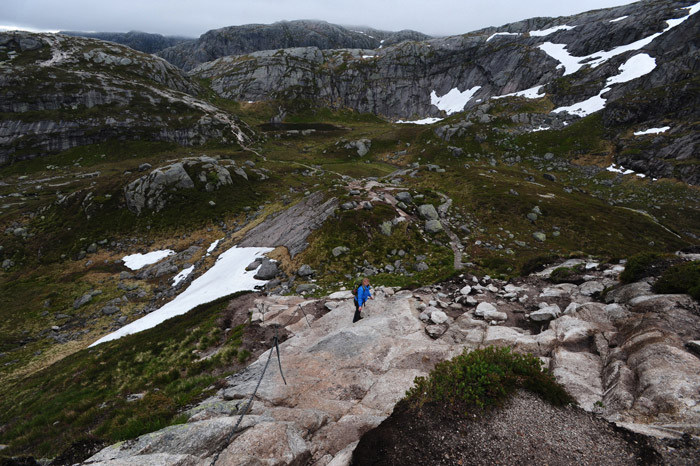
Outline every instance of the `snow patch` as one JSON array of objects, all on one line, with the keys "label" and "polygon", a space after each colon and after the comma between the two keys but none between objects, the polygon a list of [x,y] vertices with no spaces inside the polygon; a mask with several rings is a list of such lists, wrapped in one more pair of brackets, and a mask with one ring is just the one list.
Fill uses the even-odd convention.
[{"label": "snow patch", "polygon": [[498,32],[493,34],[486,39],[486,42],[488,42],[495,37],[500,36],[516,36],[521,35],[518,33],[502,32]]},{"label": "snow patch", "polygon": [[208,248],[206,252],[208,254],[215,250],[218,245],[223,238],[216,240],[213,242],[211,244]]},{"label": "snow patch", "polygon": [[138,270],[144,267],[158,262],[168,256],[175,254],[173,250],[166,249],[168,250],[153,251],[146,254],[141,254],[139,253],[126,256],[122,258],[125,266],[132,270]]},{"label": "snow patch", "polygon": [[448,93],[440,97],[439,98],[434,90],[431,93],[431,104],[436,106],[439,109],[445,111],[447,115],[449,115],[461,111],[468,102],[481,87],[482,86],[476,86],[461,92],[456,88],[451,89]]},{"label": "snow patch", "polygon": [[665,127],[655,128],[651,128],[646,130],[634,132],[634,135],[637,136],[652,134],[658,134],[663,133],[669,130],[671,126],[663,126]]},{"label": "snow patch", "polygon": [[245,270],[246,266],[263,254],[270,252],[273,248],[241,248],[233,247],[220,255],[214,266],[191,283],[188,288],[174,299],[157,310],[101,338],[89,346],[91,347],[107,341],[113,340],[154,327],[168,319],[178,315],[184,314],[197,306],[236,292],[246,290],[252,290],[256,286],[261,285],[267,282],[253,278],[256,272]]},{"label": "snow patch", "polygon": [[618,22],[623,20],[629,17],[629,15],[625,15],[627,16],[622,16],[611,20],[608,22],[613,23]]},{"label": "snow patch", "polygon": [[428,125],[444,120],[442,118],[430,117],[428,117],[423,119],[410,121],[406,120],[399,120],[395,123],[404,124]]},{"label": "snow patch", "polygon": [[581,102],[576,103],[570,106],[565,106],[557,108],[552,111],[554,113],[565,112],[583,117],[603,109],[605,107],[606,99],[602,98],[602,94],[607,92],[611,89],[606,87],[599,94]]},{"label": "snow patch", "polygon": [[180,272],[174,277],[173,278],[173,282],[172,287],[176,287],[179,283],[189,276],[194,270],[194,265],[184,269]]},{"label": "snow patch", "polygon": [[643,53],[632,57],[619,67],[621,73],[615,76],[608,78],[606,82],[606,86],[613,84],[627,82],[645,75],[649,73],[655,69],[656,65],[656,60],[647,54]]},{"label": "snow patch", "polygon": [[545,131],[550,129],[550,127],[544,126],[540,126],[537,128],[535,128],[530,131],[530,132],[534,132]]},{"label": "snow patch", "polygon": [[542,85],[512,93],[510,93],[505,95],[497,96],[490,97],[493,99],[500,99],[508,97],[523,97],[529,99],[535,99],[540,98],[545,96],[545,93],[540,94],[543,87]]},{"label": "snow patch", "polygon": [[557,26],[543,30],[530,31],[529,34],[532,37],[541,37],[546,36],[558,31],[563,30],[570,30],[575,28],[575,26],[561,25]]},{"label": "snow patch", "polygon": [[625,168],[621,166],[619,168],[613,163],[608,167],[607,166],[606,171],[617,173],[619,173],[623,175],[635,174],[637,177],[644,178],[646,177],[646,175],[641,173],[637,173],[633,170],[629,169],[625,169]]},{"label": "snow patch", "polygon": [[666,20],[667,27],[662,31],[628,44],[616,47],[609,51],[599,51],[587,56],[577,57],[570,55],[566,49],[568,44],[556,44],[549,42],[545,42],[538,47],[552,57],[561,63],[557,68],[563,67],[565,69],[564,76],[574,73],[586,64],[592,68],[596,68],[614,57],[632,50],[638,50],[644,47],[663,34],[687,20],[691,16],[700,10],[700,1],[697,4],[682,8],[689,10],[688,15],[681,18]]}]

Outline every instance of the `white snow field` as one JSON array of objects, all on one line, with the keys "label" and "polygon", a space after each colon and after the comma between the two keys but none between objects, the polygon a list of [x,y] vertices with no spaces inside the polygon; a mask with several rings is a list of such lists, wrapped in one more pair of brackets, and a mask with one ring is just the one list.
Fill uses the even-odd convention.
[{"label": "white snow field", "polygon": [[166,250],[153,251],[146,254],[135,254],[126,256],[122,258],[125,266],[132,270],[138,270],[144,267],[158,262],[168,256],[175,254],[174,251],[168,249]]},{"label": "white snow field", "polygon": [[494,96],[490,98],[495,99],[500,99],[508,97],[523,97],[529,99],[535,99],[543,97],[547,94],[544,93],[540,94],[542,90],[543,86],[541,85],[535,87],[499,96]]},{"label": "white snow field", "polygon": [[653,134],[658,134],[663,133],[669,130],[671,126],[663,126],[665,127],[655,128],[648,128],[650,129],[634,132],[634,135],[637,136]]},{"label": "white snow field", "polygon": [[172,287],[176,287],[180,282],[188,277],[194,270],[194,265],[191,266],[186,268],[181,271],[175,276],[173,278],[173,282]]},{"label": "white snow field", "polygon": [[221,254],[212,268],[192,282],[189,287],[174,299],[157,310],[99,339],[90,345],[92,347],[104,342],[113,340],[154,327],[172,317],[186,313],[197,306],[236,292],[246,290],[252,290],[255,286],[264,284],[267,282],[253,278],[257,271],[246,271],[245,267],[263,254],[270,252],[272,248],[251,247],[247,248],[240,248],[234,247]]},{"label": "white snow field", "polygon": [[476,86],[461,92],[460,92],[458,88],[453,88],[446,94],[440,97],[439,98],[434,90],[431,93],[431,104],[436,106],[439,109],[445,111],[447,115],[462,111],[464,107],[467,103],[482,86]]},{"label": "white snow field", "polygon": [[404,124],[428,125],[444,120],[441,118],[431,117],[427,117],[427,118],[416,120],[399,120],[395,123]]}]

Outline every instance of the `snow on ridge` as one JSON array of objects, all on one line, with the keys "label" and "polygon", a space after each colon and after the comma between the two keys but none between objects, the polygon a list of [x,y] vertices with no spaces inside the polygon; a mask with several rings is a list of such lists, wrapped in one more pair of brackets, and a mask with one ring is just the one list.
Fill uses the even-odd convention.
[{"label": "snow on ridge", "polygon": [[605,107],[606,99],[601,95],[611,90],[607,87],[601,90],[599,94],[588,99],[568,106],[558,107],[551,112],[554,113],[565,112],[583,117],[587,116],[604,108]]},{"label": "snow on ridge", "polygon": [[670,129],[670,126],[663,126],[665,127],[655,128],[650,128],[646,130],[634,132],[634,135],[637,136],[652,134],[657,134],[664,133]]},{"label": "snow on ridge", "polygon": [[493,34],[486,39],[486,42],[488,42],[495,37],[500,36],[517,36],[521,35],[518,33],[502,32],[498,32]]},{"label": "snow on ridge", "polygon": [[399,120],[394,123],[403,124],[408,124],[427,125],[435,123],[444,120],[441,118],[431,117],[427,117],[427,118],[416,120],[408,121],[410,120]]},{"label": "snow on ridge", "polygon": [[191,264],[191,266],[184,269],[177,274],[177,275],[173,277],[173,282],[172,287],[176,287],[179,283],[190,275],[194,270],[195,266]]},{"label": "snow on ridge", "polygon": [[206,272],[195,280],[180,294],[157,310],[99,339],[89,346],[92,347],[104,342],[116,339],[154,327],[168,319],[178,315],[184,314],[197,306],[236,292],[246,290],[251,290],[258,285],[264,285],[266,281],[254,279],[255,271],[245,271],[246,266],[263,254],[270,252],[272,248],[251,247],[245,248],[239,248],[234,246],[220,255],[216,263]]},{"label": "snow on ridge", "polygon": [[635,55],[629,59],[618,68],[622,72],[615,76],[609,77],[606,82],[606,86],[617,83],[624,83],[636,79],[649,73],[655,69],[656,65],[656,60],[647,54],[644,53]]},{"label": "snow on ridge", "polygon": [[679,18],[666,20],[667,27],[662,31],[628,44],[623,45],[616,47],[609,51],[599,51],[587,56],[580,57],[572,56],[567,50],[567,44],[556,44],[548,42],[539,45],[539,48],[552,57],[560,62],[558,69],[562,67],[565,69],[564,76],[574,73],[585,65],[595,68],[603,64],[614,57],[629,51],[641,49],[663,34],[687,20],[692,15],[700,11],[700,1],[697,4],[682,8],[690,11],[686,16]]},{"label": "snow on ridge", "polygon": [[221,240],[225,239],[223,238],[219,239],[218,239],[211,243],[206,252],[208,254],[215,250]]},{"label": "snow on ridge", "polygon": [[541,37],[546,36],[558,31],[563,30],[570,30],[575,28],[576,26],[561,25],[559,26],[555,26],[547,29],[541,30],[530,31],[529,34],[532,37]]},{"label": "snow on ridge", "polygon": [[615,23],[623,20],[629,17],[629,15],[625,15],[627,16],[622,16],[608,21],[611,23]]},{"label": "snow on ridge", "polygon": [[125,256],[121,259],[126,267],[132,270],[138,270],[144,267],[158,262],[168,256],[175,254],[173,250],[168,249],[164,250],[154,251],[144,254],[139,253]]},{"label": "snow on ridge", "polygon": [[545,96],[545,93],[540,94],[540,93],[544,85],[540,85],[531,88],[499,96],[492,96],[491,99],[500,99],[508,97],[523,97],[529,99],[535,99],[540,98]]},{"label": "snow on ridge", "polygon": [[481,87],[482,86],[475,86],[460,93],[459,88],[453,88],[446,94],[440,97],[438,97],[435,91],[431,91],[431,104],[436,106],[439,109],[445,111],[447,115],[462,111],[465,106],[468,102]]},{"label": "snow on ridge", "polygon": [[600,91],[598,95],[592,97],[584,101],[576,103],[570,106],[560,107],[553,110],[552,113],[565,112],[583,117],[605,108],[606,99],[601,96],[611,90],[610,85],[627,82],[645,75],[651,72],[656,66],[656,60],[647,54],[642,53],[635,55],[629,59],[619,67],[620,73],[607,79],[605,88]]}]

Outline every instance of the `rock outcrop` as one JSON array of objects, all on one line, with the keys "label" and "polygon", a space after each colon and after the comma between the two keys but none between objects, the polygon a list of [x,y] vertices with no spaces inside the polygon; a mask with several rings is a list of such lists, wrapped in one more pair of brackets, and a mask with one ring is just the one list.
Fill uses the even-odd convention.
[{"label": "rock outcrop", "polygon": [[203,190],[210,192],[233,183],[231,172],[247,180],[247,175],[243,169],[236,165],[235,161],[227,159],[220,160],[205,156],[193,158],[185,158],[178,162],[152,170],[149,174],[143,176],[133,181],[124,187],[124,195],[128,209],[138,215],[145,210],[160,211],[165,207],[170,194],[176,191],[194,189],[197,185]]},{"label": "rock outcrop", "polygon": [[142,52],[153,54],[160,51],[177,45],[186,42],[192,42],[195,40],[182,37],[164,36],[160,34],[155,34],[136,31],[130,31],[126,33],[96,32],[74,31],[60,31],[60,34],[81,37],[96,39],[120,44]]},{"label": "rock outcrop", "polygon": [[113,139],[127,140],[131,139],[175,142],[181,145],[198,145],[213,140],[226,141],[236,144],[246,143],[251,131],[235,117],[195,97],[200,91],[199,85],[179,70],[162,59],[140,53],[126,47],[97,40],[51,34],[36,34],[25,32],[0,32],[0,90],[0,111],[5,115],[0,124],[0,165],[62,151],[78,146],[98,143]]}]

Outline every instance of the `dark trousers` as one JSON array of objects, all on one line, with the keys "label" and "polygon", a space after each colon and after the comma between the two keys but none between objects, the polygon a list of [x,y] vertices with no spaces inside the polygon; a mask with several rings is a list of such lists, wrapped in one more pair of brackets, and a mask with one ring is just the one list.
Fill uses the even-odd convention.
[{"label": "dark trousers", "polygon": [[358,321],[362,318],[361,316],[361,312],[359,308],[359,304],[358,303],[357,298],[354,298],[354,302],[356,310],[354,314],[353,320],[353,324],[354,323]]}]

